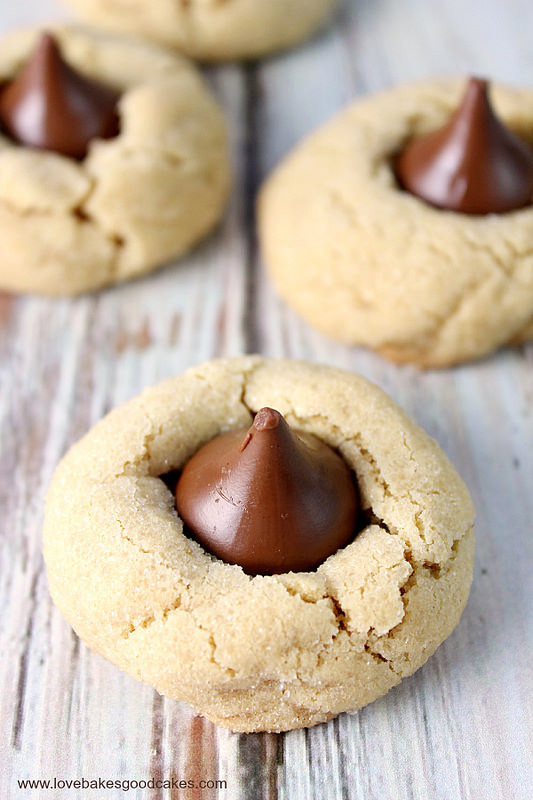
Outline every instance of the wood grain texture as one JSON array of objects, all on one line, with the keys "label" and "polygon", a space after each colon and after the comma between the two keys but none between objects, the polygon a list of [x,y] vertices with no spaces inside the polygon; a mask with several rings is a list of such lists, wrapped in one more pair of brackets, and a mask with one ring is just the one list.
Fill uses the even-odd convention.
[{"label": "wood grain texture", "polygon": [[[148,798],[152,800],[288,800],[378,798],[384,800],[529,800],[533,794],[533,613],[533,346],[518,347],[461,368],[423,374],[410,367],[398,368],[369,353],[330,342],[303,323],[276,298],[262,271],[254,231],[254,195],[261,180],[295,142],[352,98],[396,82],[443,73],[475,73],[522,85],[533,85],[533,6],[525,0],[445,0],[437,5],[418,0],[346,0],[329,30],[301,48],[257,64],[211,69],[207,76],[231,120],[236,187],[222,227],[188,258],[145,279],[91,296],[66,301],[0,295],[0,798]],[[151,384],[205,359],[254,351],[330,363],[362,373],[386,390],[442,445],[469,485],[478,513],[475,581],[468,607],[456,631],[419,672],[369,707],[315,728],[283,734],[238,735],[217,728],[181,704],[166,700],[86,650],[50,602],[41,552],[43,498],[55,465],[68,446],[108,410]],[[18,790],[17,778],[64,778],[226,780],[227,788],[150,790]],[[51,0],[0,5],[0,27],[66,16]]]}]

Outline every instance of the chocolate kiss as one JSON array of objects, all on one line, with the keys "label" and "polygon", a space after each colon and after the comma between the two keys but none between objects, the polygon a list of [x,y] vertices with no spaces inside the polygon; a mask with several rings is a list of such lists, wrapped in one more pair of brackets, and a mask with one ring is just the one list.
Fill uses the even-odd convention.
[{"label": "chocolate kiss", "polygon": [[201,448],[186,465],[176,487],[177,510],[190,532],[206,549],[226,562],[241,565],[249,574],[277,574],[285,572],[311,570],[354,538],[358,508],[357,491],[349,468],[338,454],[316,437],[291,430],[279,412],[264,407],[256,415],[252,427],[247,431],[241,429],[220,435]]},{"label": "chocolate kiss", "polygon": [[54,151],[79,160],[86,155],[89,143],[93,138],[110,138],[118,134],[118,120],[116,109],[119,95],[111,89],[81,75],[65,62],[53,37],[48,34],[43,34],[31,56],[15,78],[4,87],[0,95],[0,120],[6,132],[16,141],[26,146]]},{"label": "chocolate kiss", "polygon": [[529,205],[533,194],[533,152],[526,144],[501,123],[492,110],[487,93],[488,81],[470,78],[461,104],[444,127],[415,139],[408,144],[396,161],[396,177],[403,188],[434,206],[469,214],[503,213]]}]

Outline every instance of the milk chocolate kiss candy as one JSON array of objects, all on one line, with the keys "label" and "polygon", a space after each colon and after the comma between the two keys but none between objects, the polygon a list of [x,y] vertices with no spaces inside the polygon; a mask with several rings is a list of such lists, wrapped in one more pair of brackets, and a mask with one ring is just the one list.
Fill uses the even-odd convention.
[{"label": "milk chocolate kiss candy", "polygon": [[492,110],[487,93],[488,81],[470,78],[461,104],[444,127],[413,140],[405,148],[396,161],[396,176],[402,187],[433,206],[470,214],[502,213],[521,208],[531,203],[533,192],[533,150],[500,122]]},{"label": "milk chocolate kiss candy", "polygon": [[4,87],[0,95],[0,120],[5,131],[16,141],[26,146],[53,151],[79,160],[86,155],[89,143],[93,138],[110,138],[118,134],[118,120],[116,109],[119,95],[113,90],[81,75],[65,62],[53,37],[48,34],[43,34],[31,56],[15,78]]},{"label": "milk chocolate kiss candy", "polygon": [[310,571],[354,538],[358,513],[358,495],[350,470],[339,455],[316,437],[292,431],[278,411],[264,407],[257,413],[250,429],[233,431],[218,436],[199,450],[186,465],[176,487],[177,510],[190,532],[206,549],[226,562],[241,565],[249,574],[276,574],[291,571]]}]

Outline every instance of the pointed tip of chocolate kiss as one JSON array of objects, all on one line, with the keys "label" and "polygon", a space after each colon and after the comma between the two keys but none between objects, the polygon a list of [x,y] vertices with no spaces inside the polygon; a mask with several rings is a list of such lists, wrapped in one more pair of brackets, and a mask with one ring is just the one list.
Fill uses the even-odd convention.
[{"label": "pointed tip of chocolate kiss", "polygon": [[43,31],[40,35],[34,48],[30,60],[33,62],[43,58],[47,61],[56,58],[60,60],[61,56],[58,44],[53,34],[47,31]]},{"label": "pointed tip of chocolate kiss", "polygon": [[493,111],[488,94],[489,83],[486,79],[475,77],[469,79],[460,105],[443,127],[411,140],[397,158],[395,166],[396,176],[402,188],[433,206],[462,213],[482,215],[508,212],[528,206],[533,198],[533,150],[501,122]]},{"label": "pointed tip of chocolate kiss", "polygon": [[258,431],[265,430],[271,430],[277,428],[282,418],[281,414],[277,411],[269,407],[264,407],[259,410],[255,416],[253,423],[253,427]]},{"label": "pointed tip of chocolate kiss", "polygon": [[112,138],[118,134],[119,126],[116,108],[119,96],[116,91],[82,75],[65,61],[55,37],[45,30],[40,36],[29,58],[15,77],[4,86],[0,94],[0,121],[5,131],[17,142],[25,146],[53,151],[76,159],[85,158],[90,142],[96,138]]},{"label": "pointed tip of chocolate kiss", "polygon": [[308,571],[351,541],[355,535],[359,506],[356,485],[352,474],[340,455],[319,439],[292,431],[278,411],[266,406],[257,413],[252,425],[247,431],[237,430],[218,436],[198,451],[185,466],[176,488],[176,501],[178,512],[190,532],[206,549],[226,562],[241,565],[249,574],[274,574],[291,571]]},{"label": "pointed tip of chocolate kiss", "polygon": [[483,96],[488,102],[488,95],[489,83],[488,79],[475,76],[471,76],[467,81],[465,95],[471,93]]}]

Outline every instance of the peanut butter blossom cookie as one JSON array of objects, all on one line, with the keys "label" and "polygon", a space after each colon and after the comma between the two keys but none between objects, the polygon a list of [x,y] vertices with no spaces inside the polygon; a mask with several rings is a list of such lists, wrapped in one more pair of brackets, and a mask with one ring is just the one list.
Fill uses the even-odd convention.
[{"label": "peanut butter blossom cookie", "polygon": [[441,80],[398,87],[357,102],[298,147],[272,175],[262,190],[259,206],[260,236],[267,268],[282,297],[307,320],[332,338],[369,347],[398,362],[414,362],[424,367],[441,367],[476,358],[506,344],[524,341],[533,334],[533,92],[489,85],[482,79]]},{"label": "peanut butter blossom cookie", "polygon": [[474,546],[473,510],[468,491],[440,448],[377,387],[351,373],[296,361],[276,361],[250,356],[207,363],[157,385],[108,415],[68,452],[57,469],[48,494],[44,534],[44,550],[52,598],[82,639],[98,653],[167,696],[187,702],[211,720],[237,731],[279,731],[316,724],[371,702],[419,668],[457,625],[471,585]]},{"label": "peanut butter blossom cookie", "polygon": [[69,28],[47,33],[36,31],[17,32],[3,38],[0,53],[0,288],[68,296],[143,274],[186,252],[214,227],[221,216],[228,192],[229,172],[225,123],[221,113],[195,69],[183,58],[159,47],[132,40]]},{"label": "peanut butter blossom cookie", "polygon": [[308,37],[322,24],[337,0],[180,0],[128,0],[125,6],[123,0],[64,0],[67,4],[77,10],[90,22],[117,30],[141,34],[175,47],[194,58],[206,61],[222,61],[238,59],[253,59],[292,45]]}]

